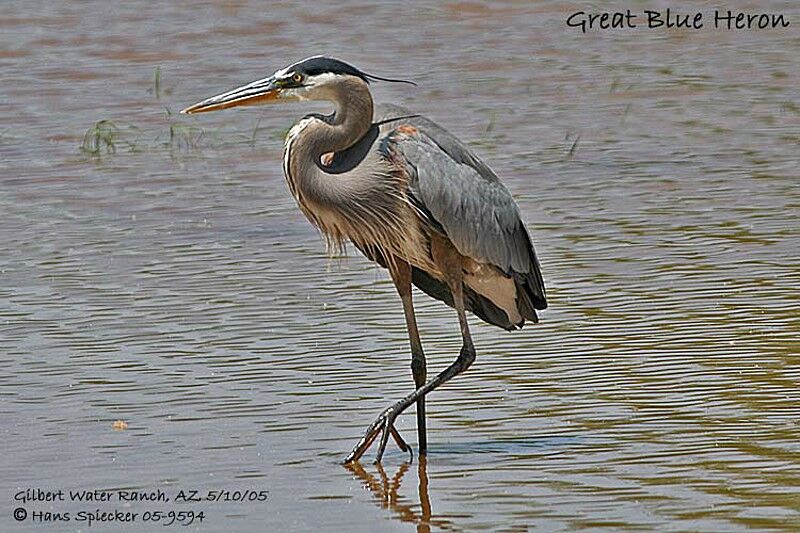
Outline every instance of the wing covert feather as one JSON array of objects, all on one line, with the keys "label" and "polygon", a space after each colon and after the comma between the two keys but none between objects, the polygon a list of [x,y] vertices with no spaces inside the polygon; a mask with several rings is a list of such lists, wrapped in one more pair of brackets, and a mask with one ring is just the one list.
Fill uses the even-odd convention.
[{"label": "wing covert feather", "polygon": [[[546,307],[544,286],[539,265],[529,235],[521,219],[519,208],[510,193],[495,174],[461,142],[451,134],[431,121],[421,117],[414,117],[387,124],[380,148],[403,166],[409,177],[409,191],[414,202],[433,219],[434,224],[442,229],[461,254],[482,262],[492,264],[508,275],[529,286],[534,306],[539,309]],[[395,106],[383,110],[390,116],[409,115],[406,109]],[[412,125],[415,129],[403,128],[404,123]]]}]

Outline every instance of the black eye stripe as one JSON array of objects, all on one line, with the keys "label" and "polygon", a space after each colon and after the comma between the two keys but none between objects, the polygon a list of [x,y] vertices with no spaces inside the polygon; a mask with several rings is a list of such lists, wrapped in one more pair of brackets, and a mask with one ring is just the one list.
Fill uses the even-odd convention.
[{"label": "black eye stripe", "polygon": [[304,86],[303,80],[296,81],[293,76],[289,76],[289,77],[277,79],[275,83],[279,86],[283,88],[295,88]]}]

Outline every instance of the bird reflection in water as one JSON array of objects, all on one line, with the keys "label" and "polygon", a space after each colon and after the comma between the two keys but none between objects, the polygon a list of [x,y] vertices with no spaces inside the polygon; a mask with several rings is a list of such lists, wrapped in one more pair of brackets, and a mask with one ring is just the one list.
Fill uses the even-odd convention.
[{"label": "bird reflection in water", "polygon": [[417,463],[419,486],[419,504],[410,502],[404,497],[398,494],[403,478],[410,468],[412,463],[405,462],[400,465],[395,473],[390,479],[381,463],[376,463],[377,476],[365,470],[359,462],[348,463],[344,465],[346,469],[354,473],[373,494],[375,502],[382,508],[389,509],[400,521],[415,524],[419,533],[429,533],[432,527],[446,530],[453,529],[451,522],[445,519],[432,517],[432,512],[428,486],[427,464],[426,457],[422,454]]}]

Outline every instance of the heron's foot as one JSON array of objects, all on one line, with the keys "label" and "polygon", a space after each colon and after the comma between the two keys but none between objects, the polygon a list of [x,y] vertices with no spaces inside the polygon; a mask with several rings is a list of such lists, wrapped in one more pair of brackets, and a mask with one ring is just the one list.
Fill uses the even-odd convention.
[{"label": "heron's foot", "polygon": [[376,439],[380,433],[381,439],[375,461],[375,463],[380,463],[388,441],[388,437],[391,435],[400,449],[404,452],[408,452],[413,462],[413,450],[405,441],[394,426],[394,423],[399,413],[395,411],[394,405],[382,412],[370,425],[364,435],[345,459],[343,463],[348,464],[359,460]]}]

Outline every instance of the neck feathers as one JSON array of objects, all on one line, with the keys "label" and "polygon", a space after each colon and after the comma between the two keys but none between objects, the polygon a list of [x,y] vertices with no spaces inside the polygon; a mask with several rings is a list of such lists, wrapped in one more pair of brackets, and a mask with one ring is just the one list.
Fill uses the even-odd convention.
[{"label": "neck feathers", "polygon": [[[414,239],[409,236],[416,226],[409,214],[414,212],[404,194],[405,184],[400,173],[395,173],[373,148],[377,135],[369,136],[373,118],[373,102],[366,83],[358,78],[350,76],[315,86],[310,98],[332,101],[336,108],[332,115],[325,117],[314,115],[308,116],[294,126],[287,137],[284,159],[287,182],[302,212],[325,236],[331,250],[342,250],[347,239],[352,241],[370,257],[382,257],[389,261],[394,257],[408,256],[401,244]],[[356,150],[365,149],[360,160],[353,166],[344,170],[331,167],[320,160],[323,155],[347,150],[363,140],[366,146],[355,146]]]},{"label": "neck feathers", "polygon": [[313,99],[331,101],[335,106],[335,112],[327,117],[311,115],[298,122],[287,135],[284,156],[284,171],[291,191],[303,211],[317,226],[322,226],[315,213],[320,209],[330,208],[353,196],[361,184],[340,175],[336,176],[327,173],[321,159],[323,155],[344,150],[358,142],[371,129],[373,116],[373,101],[367,85],[363,80],[353,76],[346,76],[331,82],[316,86],[309,97]]},{"label": "neck feathers", "polygon": [[317,140],[317,150],[321,150],[320,154],[340,151],[350,147],[363,137],[372,125],[373,115],[373,101],[367,85],[363,80],[352,76],[345,76],[342,80],[324,87],[316,98],[333,102],[336,107],[327,128],[320,127]]}]

